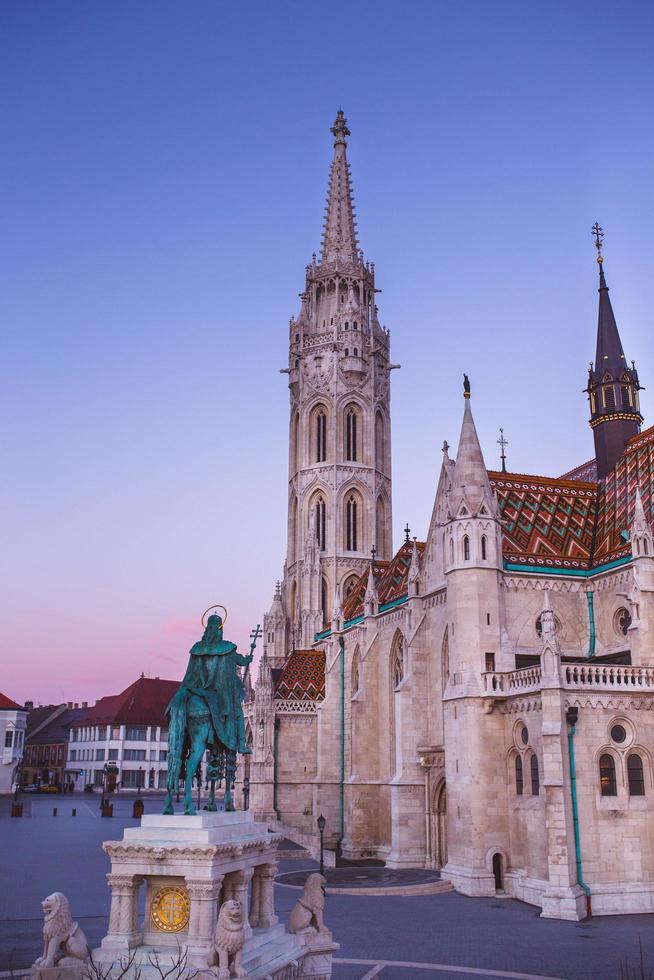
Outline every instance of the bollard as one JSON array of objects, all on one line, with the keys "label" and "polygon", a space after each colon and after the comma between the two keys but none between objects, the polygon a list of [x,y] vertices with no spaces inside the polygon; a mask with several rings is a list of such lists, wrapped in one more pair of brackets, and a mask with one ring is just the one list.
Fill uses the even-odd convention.
[{"label": "bollard", "polygon": [[113,804],[109,803],[105,803],[102,808],[102,817],[113,817]]},{"label": "bollard", "polygon": [[11,817],[23,817],[23,803],[13,803],[11,809]]},{"label": "bollard", "polygon": [[74,817],[76,817],[76,808],[73,808],[72,810],[72,814],[70,814]]},{"label": "bollard", "polygon": [[143,816],[144,810],[144,805],[142,799],[136,799],[133,804],[133,812],[132,814],[133,818],[139,818]]},{"label": "bollard", "polygon": [[52,812],[53,817],[56,817],[57,815],[57,809],[55,806],[53,809],[53,814]]}]

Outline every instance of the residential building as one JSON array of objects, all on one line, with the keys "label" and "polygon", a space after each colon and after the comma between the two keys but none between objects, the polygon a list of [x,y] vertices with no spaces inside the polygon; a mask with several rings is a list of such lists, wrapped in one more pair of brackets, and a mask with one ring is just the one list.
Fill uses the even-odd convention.
[{"label": "residential building", "polygon": [[13,792],[22,760],[24,748],[24,741],[27,713],[26,709],[0,691],[0,751],[2,752],[0,764],[0,794],[8,794]]}]

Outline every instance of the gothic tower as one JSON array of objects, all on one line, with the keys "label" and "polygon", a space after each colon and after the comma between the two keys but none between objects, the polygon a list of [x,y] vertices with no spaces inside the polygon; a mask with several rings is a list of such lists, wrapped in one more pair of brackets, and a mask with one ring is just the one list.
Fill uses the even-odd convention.
[{"label": "gothic tower", "polygon": [[287,650],[308,646],[345,598],[356,577],[366,569],[373,546],[379,559],[392,558],[389,350],[390,333],[378,322],[374,264],[365,261],[357,240],[346,139],[350,134],[343,112],[339,111],[333,126],[334,154],[330,171],[321,254],[308,265],[299,315],[290,321],[288,378],[290,393],[290,426],[287,554],[282,588]]},{"label": "gothic tower", "polygon": [[590,405],[590,424],[593,430],[598,478],[603,479],[612,470],[625,448],[628,440],[639,432],[643,418],[640,412],[638,374],[632,361],[631,369],[627,365],[605,278],[601,251],[603,234],[597,222],[593,228],[599,268],[599,303],[597,341],[595,364],[590,365],[587,389]]}]

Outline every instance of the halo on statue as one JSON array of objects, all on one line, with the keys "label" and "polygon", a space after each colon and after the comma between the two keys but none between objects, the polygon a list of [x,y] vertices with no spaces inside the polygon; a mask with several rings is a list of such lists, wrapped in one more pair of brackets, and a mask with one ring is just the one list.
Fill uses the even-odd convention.
[{"label": "halo on statue", "polygon": [[205,628],[205,618],[211,610],[219,608],[223,611],[224,615],[222,618],[222,626],[224,627],[227,617],[227,610],[223,605],[217,604],[209,607],[205,611],[202,616],[201,621],[202,627]]}]

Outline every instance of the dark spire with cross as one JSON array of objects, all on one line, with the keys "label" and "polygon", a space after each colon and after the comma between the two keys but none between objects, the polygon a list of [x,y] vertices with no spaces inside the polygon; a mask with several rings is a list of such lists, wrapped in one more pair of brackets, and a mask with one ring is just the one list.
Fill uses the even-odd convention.
[{"label": "dark spire with cross", "polygon": [[371,560],[373,564],[374,564],[376,557],[377,550],[374,544],[373,545],[371,549]]},{"label": "dark spire with cross", "polygon": [[505,473],[507,472],[506,467],[506,459],[505,448],[508,444],[508,440],[505,439],[504,435],[504,431],[502,427],[500,427],[500,437],[497,441],[501,448],[501,454],[502,472]]},{"label": "dark spire with cross", "polygon": [[405,537],[405,541],[404,543],[406,544],[410,543],[410,537],[411,533],[410,528],[407,521],[404,529]]},{"label": "dark spire with cross", "polygon": [[590,403],[590,422],[594,436],[598,478],[602,479],[611,472],[626,446],[627,441],[639,432],[642,419],[640,412],[638,392],[640,387],[635,366],[628,368],[611,302],[603,268],[604,258],[602,253],[604,234],[601,226],[596,221],[591,229],[597,254],[596,258],[599,268],[599,304],[595,363],[590,365],[587,390]]}]

